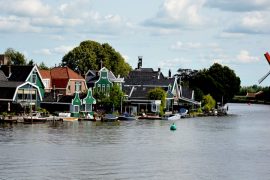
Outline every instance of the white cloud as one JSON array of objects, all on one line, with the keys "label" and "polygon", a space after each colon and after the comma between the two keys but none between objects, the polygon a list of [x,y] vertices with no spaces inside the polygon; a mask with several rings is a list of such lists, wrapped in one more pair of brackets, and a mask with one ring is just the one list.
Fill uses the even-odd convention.
[{"label": "white cloud", "polygon": [[220,51],[222,50],[218,44],[216,43],[210,43],[206,42],[208,43],[192,42],[185,42],[177,41],[177,42],[172,45],[171,45],[170,49],[175,50],[185,50],[183,51],[198,49],[208,49],[216,51]]},{"label": "white cloud", "polygon": [[259,57],[251,56],[248,51],[244,50],[241,50],[239,54],[238,54],[236,58],[237,58],[237,60],[241,63],[252,63],[257,62],[259,61]]},{"label": "white cloud", "polygon": [[270,1],[268,0],[207,0],[207,2],[205,4],[206,6],[219,9],[226,11],[240,11],[238,12],[250,11],[269,10],[270,8]]},{"label": "white cloud", "polygon": [[48,56],[48,55],[52,55],[52,53],[50,49],[45,48],[40,50],[34,51],[35,55],[36,54]]},{"label": "white cloud", "polygon": [[202,9],[204,2],[204,0],[165,0],[156,16],[157,17],[155,17],[144,22],[145,26],[156,26],[166,28],[175,28],[183,26],[190,27],[198,26],[202,25],[204,20],[200,14],[200,10]]},{"label": "white cloud", "polygon": [[0,11],[10,14],[18,16],[25,16],[38,17],[42,17],[50,15],[51,11],[51,8],[47,5],[41,2],[41,0],[11,0],[13,1],[0,0]]},{"label": "white cloud", "polygon": [[189,63],[190,65],[190,60],[182,58],[173,58],[175,59],[170,59],[164,60],[158,63],[158,67],[161,67],[163,69],[174,69],[179,67],[179,65],[184,66],[188,66]]},{"label": "white cloud", "polygon": [[55,53],[61,54],[65,54],[74,48],[76,46],[67,46],[63,45],[61,46],[55,47],[52,51]]},{"label": "white cloud", "polygon": [[55,54],[58,54],[63,55],[67,53],[75,47],[73,46],[68,46],[62,45],[54,48],[48,49],[50,48],[45,48],[38,50],[34,52],[36,54],[48,56]]},{"label": "white cloud", "polygon": [[0,17],[0,32],[6,32],[10,33],[15,32],[40,32],[41,30],[40,28],[31,26],[31,25],[28,19],[15,17],[16,16],[11,16],[7,17]]},{"label": "white cloud", "polygon": [[227,32],[234,33],[256,34],[270,33],[270,28],[269,30],[270,22],[270,16],[268,12],[249,12],[251,13],[246,13],[239,18],[241,19],[236,20],[233,25],[231,25],[228,29],[224,30]]}]

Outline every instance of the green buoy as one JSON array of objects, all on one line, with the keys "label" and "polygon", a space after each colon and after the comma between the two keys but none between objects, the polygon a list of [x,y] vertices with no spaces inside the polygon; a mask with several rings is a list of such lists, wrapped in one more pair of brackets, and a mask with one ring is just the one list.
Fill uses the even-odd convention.
[{"label": "green buoy", "polygon": [[174,123],[170,126],[170,130],[174,130],[173,131],[177,129],[175,124]]}]

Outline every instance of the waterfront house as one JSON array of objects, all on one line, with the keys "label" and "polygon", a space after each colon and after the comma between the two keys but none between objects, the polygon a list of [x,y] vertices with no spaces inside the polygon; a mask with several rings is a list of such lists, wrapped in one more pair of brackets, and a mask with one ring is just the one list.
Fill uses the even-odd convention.
[{"label": "waterfront house", "polygon": [[149,100],[147,96],[148,92],[153,89],[158,87],[163,89],[166,93],[166,105],[165,110],[167,113],[171,113],[176,110],[177,112],[181,106],[188,104],[193,104],[200,105],[200,102],[194,101],[194,91],[190,90],[187,88],[183,88],[178,82],[176,77],[172,77],[170,69],[168,72],[168,76],[167,77],[162,73],[160,68],[156,71],[151,68],[142,68],[142,58],[143,57],[139,56],[138,64],[137,68],[130,72],[128,76],[125,78],[125,82],[123,86],[123,90],[127,96],[126,102],[128,106],[125,107],[125,111],[132,112],[130,113],[137,114],[138,112],[155,113],[159,113],[160,101],[156,100]]},{"label": "waterfront house", "polygon": [[27,107],[33,110],[37,109],[40,105],[40,103],[43,99],[44,93],[44,85],[41,79],[41,76],[38,69],[36,65],[35,66],[25,65],[1,65],[0,68],[0,107],[1,111],[19,111]]},{"label": "waterfront house", "polygon": [[44,83],[46,92],[50,93],[54,93],[59,96],[71,95],[75,95],[73,94],[78,91],[79,93],[86,92],[87,88],[86,82],[84,78],[80,75],[72,70],[68,67],[55,67],[49,70],[40,70],[41,75]]},{"label": "waterfront house", "polygon": [[87,91],[86,83],[83,77],[69,68],[67,67],[54,67],[54,68],[47,70],[40,70],[40,75],[41,73],[43,83],[45,84],[45,93],[44,100],[41,104],[41,106],[51,112],[59,111],[60,112],[64,111],[69,113],[70,109],[70,105],[72,104],[72,100],[74,97],[76,91],[80,93],[85,92]]},{"label": "waterfront house", "polygon": [[166,78],[162,73],[160,67],[156,72],[151,68],[142,68],[142,57],[139,57],[138,67],[129,73],[129,75],[125,78],[125,82],[123,86],[123,90],[126,94],[128,98],[124,101],[129,105],[125,107],[125,111],[128,111],[136,115],[138,112],[155,113],[159,113],[160,105],[160,100],[149,100],[147,96],[148,92],[153,89],[158,87],[163,89],[166,93],[167,97],[166,98],[166,111],[173,111],[173,106],[178,103],[180,92],[176,77],[171,77],[171,70]]},{"label": "waterfront house", "polygon": [[93,70],[89,70],[86,74],[85,76],[88,88],[92,88],[98,91],[102,91],[103,92],[108,93],[111,87],[115,84],[118,85],[122,90],[122,85],[124,82],[124,78],[120,78],[119,74],[117,77],[110,71],[105,67],[102,67],[99,71]]}]

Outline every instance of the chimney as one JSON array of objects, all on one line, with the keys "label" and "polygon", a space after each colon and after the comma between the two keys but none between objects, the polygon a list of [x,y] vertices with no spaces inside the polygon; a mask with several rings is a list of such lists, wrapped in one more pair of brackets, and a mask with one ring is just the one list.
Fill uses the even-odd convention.
[{"label": "chimney", "polygon": [[168,73],[168,77],[171,78],[171,70],[169,69]]},{"label": "chimney", "polygon": [[100,64],[99,70],[100,69],[104,68],[103,67],[103,61],[101,59]]},{"label": "chimney", "polygon": [[160,79],[161,69],[162,68],[158,68],[158,79]]},{"label": "chimney", "polygon": [[138,56],[138,65],[137,69],[141,69],[142,67],[142,59],[143,57],[142,56]]}]

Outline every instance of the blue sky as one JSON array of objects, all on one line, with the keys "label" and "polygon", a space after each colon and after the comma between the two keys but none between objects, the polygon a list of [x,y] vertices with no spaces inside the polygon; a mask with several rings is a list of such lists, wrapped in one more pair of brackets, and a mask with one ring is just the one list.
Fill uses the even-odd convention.
[{"label": "blue sky", "polygon": [[[259,79],[270,70],[270,68],[263,55],[266,51],[270,51],[270,12],[270,0],[146,0],[138,0],[134,1],[122,0],[16,0],[9,1],[0,0],[0,54],[10,47],[25,54],[27,58],[39,63],[43,61],[47,66],[53,66],[60,63],[63,56],[82,41],[87,40],[93,40],[103,43],[107,42],[115,48],[126,60],[132,67],[136,67],[138,56],[143,56],[143,67],[160,68],[166,74],[170,68],[174,74],[180,68],[200,69],[208,68],[215,62],[229,66],[241,78],[242,86],[257,84]],[[260,85],[269,86],[270,82],[270,76]]]}]

